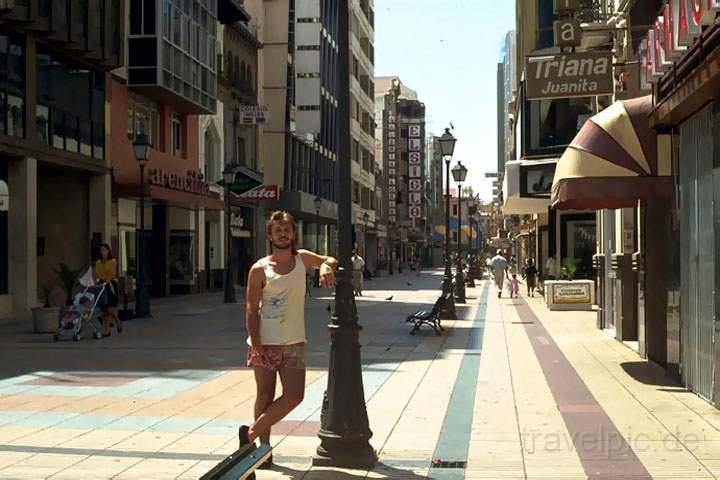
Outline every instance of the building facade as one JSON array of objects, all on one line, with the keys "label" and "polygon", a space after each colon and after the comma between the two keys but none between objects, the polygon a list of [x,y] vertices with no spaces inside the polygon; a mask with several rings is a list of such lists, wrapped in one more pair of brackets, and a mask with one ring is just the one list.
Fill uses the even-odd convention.
[{"label": "building facade", "polygon": [[[217,107],[217,5],[213,2],[170,2],[163,3],[148,2],[130,2],[127,9],[128,27],[125,33],[128,53],[127,68],[114,71],[111,83],[112,100],[113,212],[120,276],[136,276],[138,243],[143,242],[148,260],[149,291],[154,296],[202,291],[206,287],[213,268],[204,255],[206,241],[211,240],[212,232],[206,232],[205,220],[219,217],[223,202],[217,188],[204,176],[200,156],[200,115],[215,114]],[[139,221],[140,171],[131,146],[141,133],[150,140],[152,147],[144,178],[147,187],[144,231]]]},{"label": "building facade", "polygon": [[122,38],[125,2],[71,2],[65,10],[52,10],[48,2],[9,2],[0,13],[0,111],[0,145],[0,187],[8,193],[0,219],[0,316],[25,315],[48,300],[50,305],[59,306],[64,298],[53,270],[63,263],[75,270],[87,268],[97,253],[101,242],[109,242],[111,231],[111,125],[110,121],[112,89],[108,70],[124,64],[125,48]]}]

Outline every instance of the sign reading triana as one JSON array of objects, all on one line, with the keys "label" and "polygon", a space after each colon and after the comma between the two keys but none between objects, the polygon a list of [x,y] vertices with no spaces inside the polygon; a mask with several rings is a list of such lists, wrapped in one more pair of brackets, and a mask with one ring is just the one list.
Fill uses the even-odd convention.
[{"label": "sign reading triana", "polygon": [[568,54],[529,56],[526,59],[527,85],[527,100],[539,99],[579,97],[613,94],[614,84],[612,72],[612,53],[608,51],[601,52],[584,52]]},{"label": "sign reading triana", "polygon": [[202,195],[209,195],[209,185],[204,179],[203,175],[197,171],[188,171],[186,175],[169,173],[161,169],[154,169],[150,171],[150,183],[154,185],[190,193]]}]

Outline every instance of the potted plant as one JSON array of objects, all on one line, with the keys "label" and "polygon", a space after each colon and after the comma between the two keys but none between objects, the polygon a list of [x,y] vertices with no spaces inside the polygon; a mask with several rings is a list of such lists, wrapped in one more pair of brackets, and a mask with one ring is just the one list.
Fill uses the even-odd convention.
[{"label": "potted plant", "polygon": [[34,333],[52,333],[57,330],[58,320],[59,308],[50,306],[50,297],[55,285],[51,283],[41,284],[40,288],[43,302],[42,306],[31,308],[33,320],[33,329]]},{"label": "potted plant", "polygon": [[54,270],[63,289],[66,296],[65,305],[71,305],[73,301],[73,292],[79,277],[83,269],[73,269],[64,263],[60,263]]},{"label": "potted plant", "polygon": [[577,270],[577,266],[574,259],[566,258],[562,264],[560,278],[562,280],[573,281]]}]

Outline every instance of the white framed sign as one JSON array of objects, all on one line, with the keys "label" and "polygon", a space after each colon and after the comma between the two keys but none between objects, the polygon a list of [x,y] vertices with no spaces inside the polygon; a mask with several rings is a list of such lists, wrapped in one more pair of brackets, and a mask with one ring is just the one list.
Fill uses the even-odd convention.
[{"label": "white framed sign", "polygon": [[420,218],[421,216],[421,207],[419,206],[410,206],[408,210],[408,216],[413,219],[416,218]]},{"label": "white framed sign", "polygon": [[410,177],[419,178],[421,177],[421,166],[417,165],[410,165],[409,168],[409,175]]},{"label": "white framed sign", "polygon": [[421,129],[419,125],[413,125],[409,126],[409,137],[414,138],[419,138],[421,135]]},{"label": "white framed sign", "polygon": [[420,179],[410,179],[409,182],[409,190],[412,191],[421,191],[422,187],[422,183]]},{"label": "white framed sign", "polygon": [[421,193],[419,192],[409,192],[408,199],[408,203],[411,205],[421,205],[422,201],[421,200]]},{"label": "white framed sign", "polygon": [[421,162],[421,152],[409,152],[409,162],[411,165],[414,164],[420,164]]},{"label": "white framed sign", "polygon": [[421,145],[422,147],[421,140],[418,138],[410,138],[408,141],[408,147],[410,151],[421,151]]}]

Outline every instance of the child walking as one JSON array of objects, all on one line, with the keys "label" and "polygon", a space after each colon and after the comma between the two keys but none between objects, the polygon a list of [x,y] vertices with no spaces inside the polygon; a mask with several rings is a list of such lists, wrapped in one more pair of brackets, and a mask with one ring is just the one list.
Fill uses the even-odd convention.
[{"label": "child walking", "polygon": [[512,278],[509,282],[510,296],[510,298],[518,298],[519,292],[519,281],[516,273],[512,273]]}]

